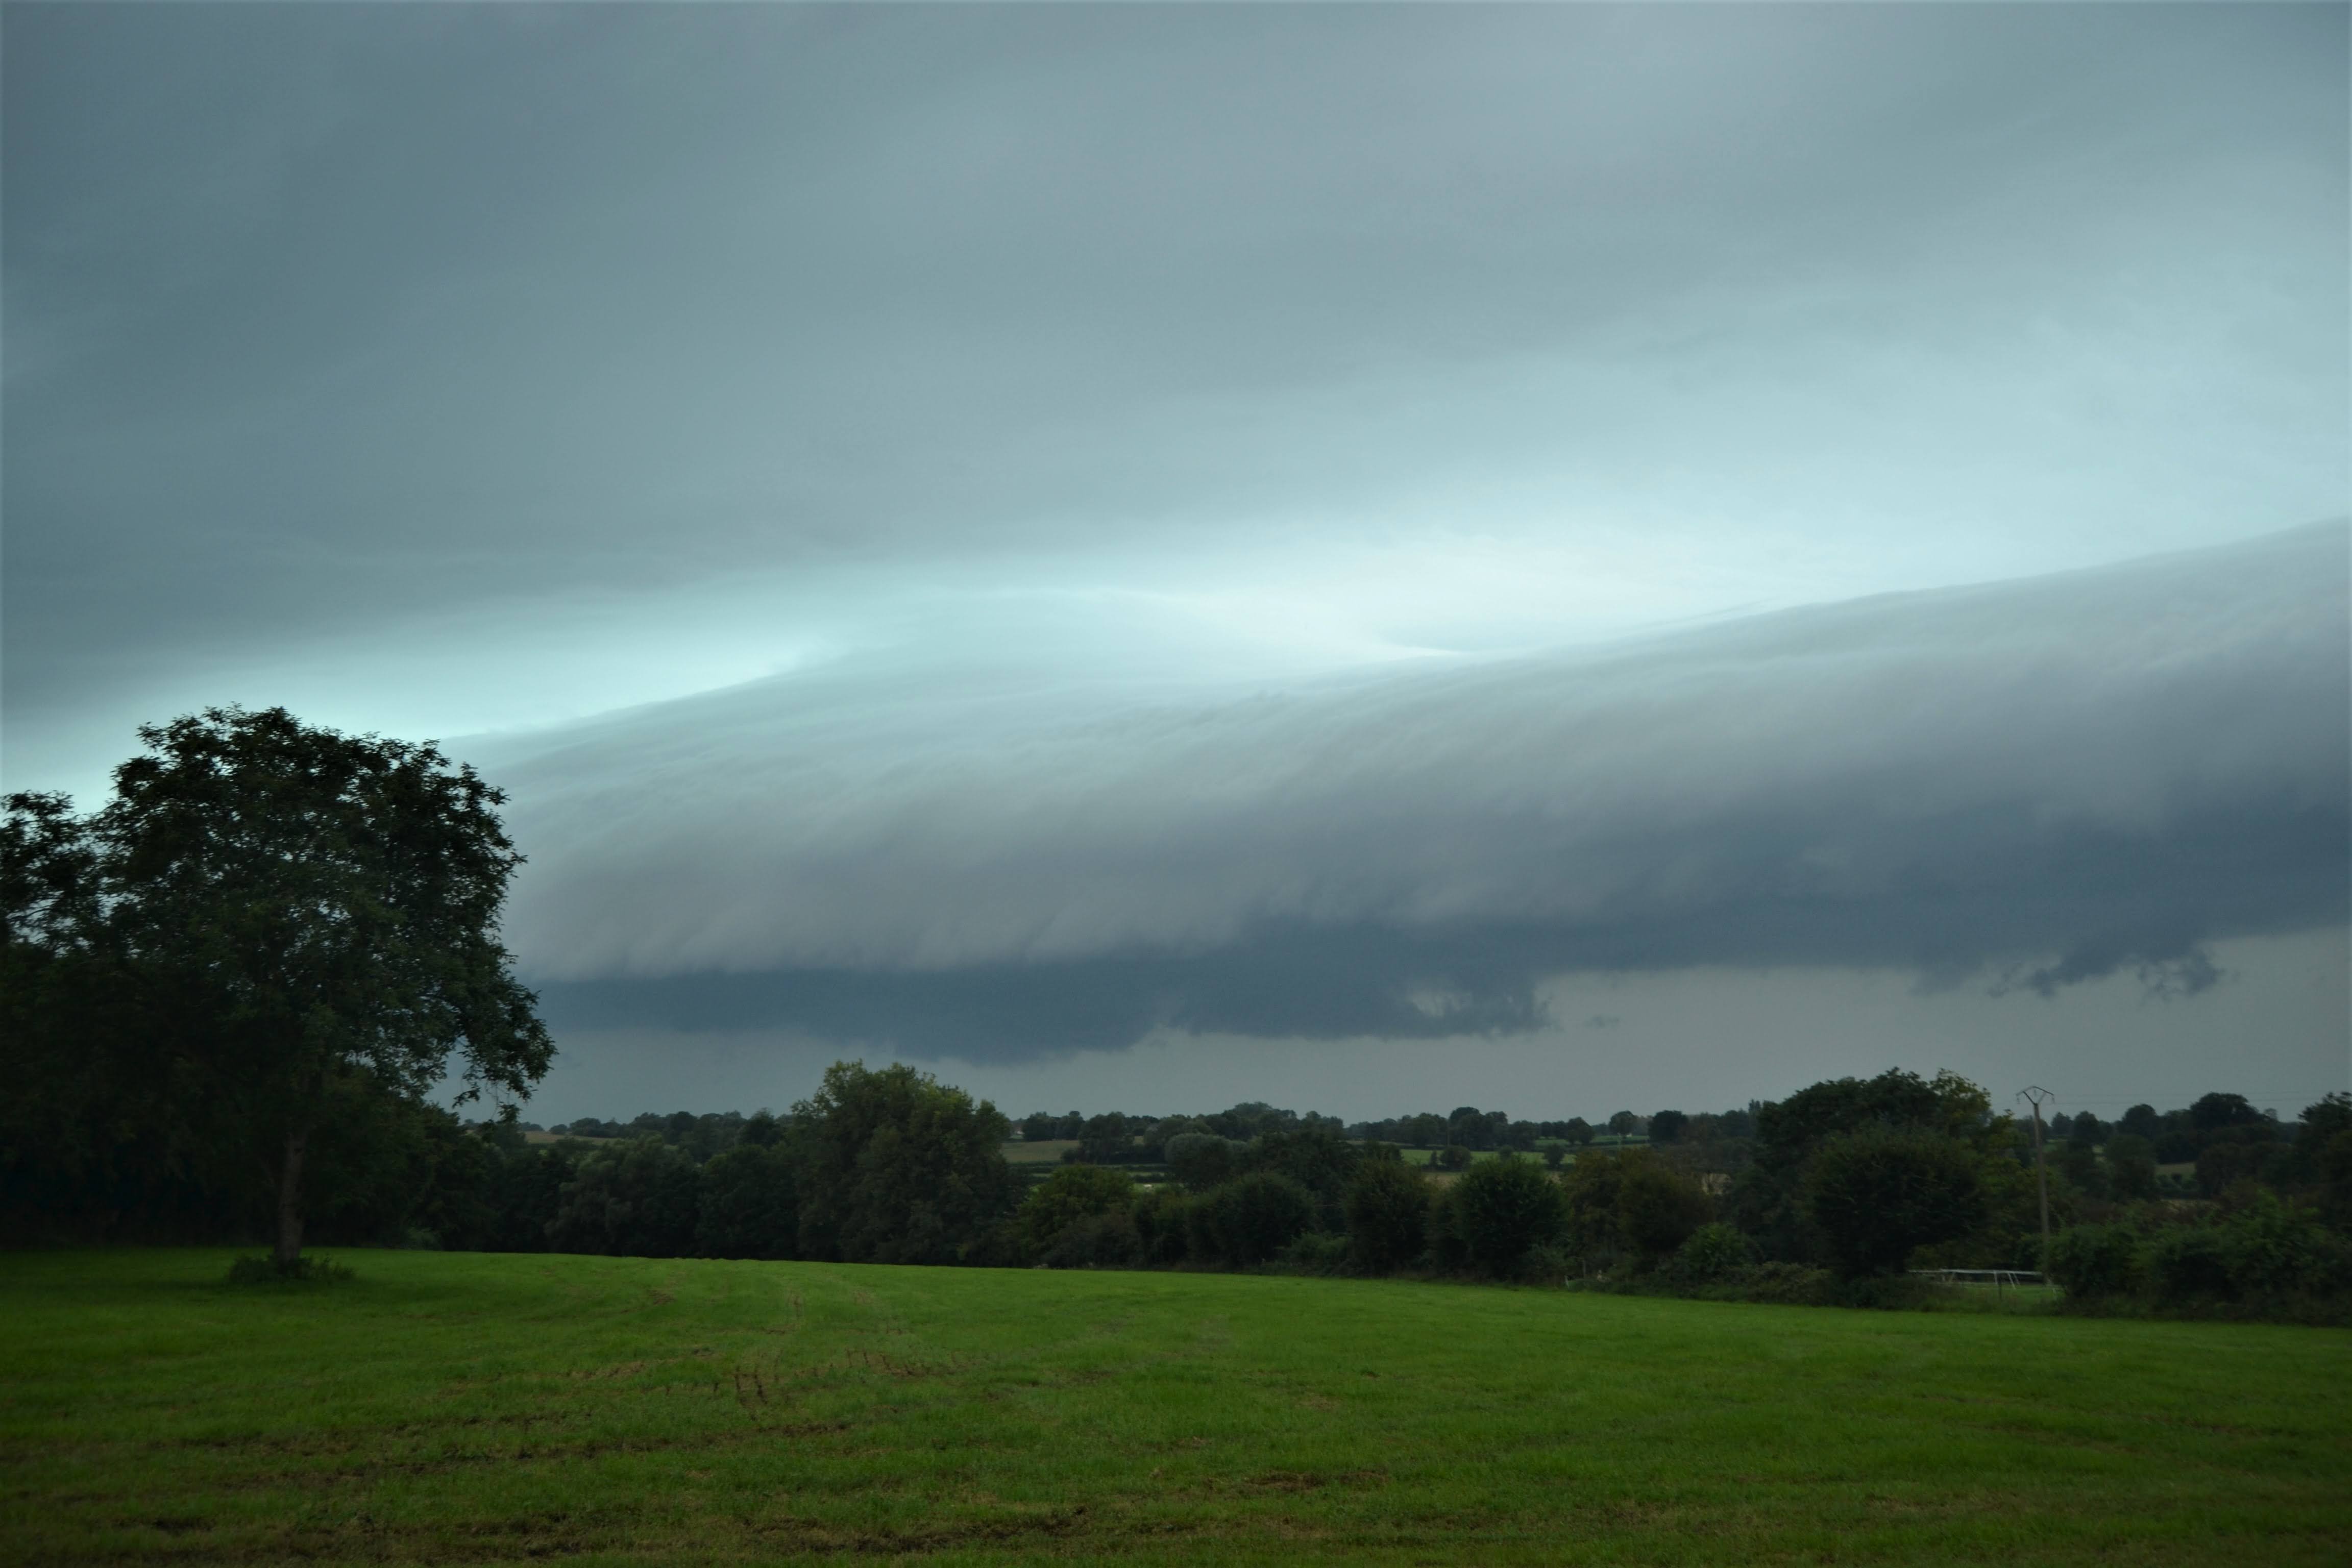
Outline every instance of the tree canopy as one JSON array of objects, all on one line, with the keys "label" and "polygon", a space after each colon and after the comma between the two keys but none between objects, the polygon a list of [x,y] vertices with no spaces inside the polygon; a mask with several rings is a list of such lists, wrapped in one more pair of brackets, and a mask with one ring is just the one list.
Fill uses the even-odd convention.
[{"label": "tree canopy", "polygon": [[[415,1102],[445,1078],[457,1055],[462,1102],[486,1093],[520,1098],[548,1070],[553,1048],[497,933],[503,896],[520,860],[494,810],[505,795],[429,745],[306,726],[283,709],[218,708],[138,731],[146,751],[115,769],[113,797],[91,817],[76,818],[58,797],[12,797],[9,849],[12,971],[100,970],[119,1000],[141,1012],[139,1026],[110,1031],[121,1072],[172,1081],[218,1126],[238,1127],[276,1155],[278,1266],[293,1267],[300,1254],[305,1164],[313,1134],[368,1092]],[[39,1005],[65,1005],[51,984]]]}]

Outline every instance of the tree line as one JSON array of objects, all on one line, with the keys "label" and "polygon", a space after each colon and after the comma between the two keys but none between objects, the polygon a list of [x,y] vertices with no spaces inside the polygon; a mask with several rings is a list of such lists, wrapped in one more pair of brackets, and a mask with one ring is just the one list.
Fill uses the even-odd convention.
[{"label": "tree line", "polygon": [[[569,1123],[558,1142],[535,1144],[514,1113],[553,1055],[495,929],[516,856],[495,815],[500,794],[430,747],[310,729],[280,710],[216,710],[140,731],[147,752],[117,769],[112,799],[87,816],[57,796],[11,796],[0,844],[0,1240],[272,1240],[278,1268],[298,1267],[303,1240],[504,1250],[999,1266],[1264,1268],[1586,1280],[1795,1298],[1926,1268],[2048,1268],[2077,1300],[2161,1304],[2340,1300],[2352,1283],[2352,1100],[2331,1094],[2290,1123],[2223,1092],[2168,1113],[2138,1104],[2112,1124],[2078,1111],[2037,1135],[1956,1074],[1836,1079],[1738,1110],[1535,1121],[1472,1107],[1357,1123],[1250,1102],[1198,1115],[1030,1115],[1022,1138],[1067,1142],[1060,1165],[1034,1184],[1004,1158],[1015,1125],[992,1106],[908,1068],[835,1064],[812,1096],[783,1112]],[[499,1113],[471,1121],[427,1099],[455,1061],[463,1093]]]}]

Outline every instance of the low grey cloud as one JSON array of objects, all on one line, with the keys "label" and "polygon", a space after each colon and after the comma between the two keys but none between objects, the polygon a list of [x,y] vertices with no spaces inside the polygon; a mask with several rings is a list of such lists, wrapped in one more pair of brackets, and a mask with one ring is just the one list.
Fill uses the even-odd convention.
[{"label": "low grey cloud", "polygon": [[1134,678],[1089,686],[1066,657],[1041,668],[979,658],[950,636],[926,652],[865,658],[538,738],[469,747],[514,794],[517,830],[533,859],[514,909],[512,937],[559,1023],[774,1028],[981,1058],[1122,1045],[1155,1028],[1269,1036],[1444,1036],[1534,1027],[1545,974],[1711,964],[1895,966],[1945,984],[1969,974],[2042,993],[2126,968],[2176,990],[2211,983],[2202,942],[2343,923],[2351,846],[2347,528],[2331,522],[2242,545],[2029,581],[1864,599],[1552,655],[1420,661],[1341,679],[1139,692]]}]

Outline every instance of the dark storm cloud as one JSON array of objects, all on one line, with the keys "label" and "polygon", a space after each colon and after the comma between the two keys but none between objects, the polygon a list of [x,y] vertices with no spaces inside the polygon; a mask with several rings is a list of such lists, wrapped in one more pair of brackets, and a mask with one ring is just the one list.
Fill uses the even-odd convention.
[{"label": "dark storm cloud", "polygon": [[1434,667],[1286,691],[1170,694],[1150,705],[947,655],[921,680],[839,665],[483,753],[516,795],[516,824],[534,863],[515,909],[514,939],[561,1024],[803,1031],[980,1059],[1124,1044],[1156,1027],[1265,1036],[1443,1036],[1532,1027],[1545,974],[1708,964],[1900,966],[1942,984],[1973,974],[2042,992],[2127,968],[2165,990],[2210,984],[2206,941],[2342,924],[2352,855],[2347,528],[2328,523],[2245,545],[2027,582],[1873,599],[1767,616],[1606,649]]},{"label": "dark storm cloud", "polygon": [[2079,531],[2096,560],[2138,505],[2168,508],[2168,540],[2255,531],[2315,513],[2343,480],[2344,21],[2340,8],[10,6],[5,19],[7,666],[18,722],[227,647],[299,661],[305,638],[413,613],[857,559],[1231,545],[1275,528],[1378,534],[1402,496],[1423,509],[1409,526],[1544,531],[1554,516],[1717,532],[1791,516],[1885,542],[1885,527]]}]

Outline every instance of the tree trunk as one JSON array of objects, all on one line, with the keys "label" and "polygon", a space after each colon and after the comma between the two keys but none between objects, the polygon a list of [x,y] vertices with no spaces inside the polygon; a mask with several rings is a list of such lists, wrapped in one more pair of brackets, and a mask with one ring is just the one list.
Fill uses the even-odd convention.
[{"label": "tree trunk", "polygon": [[307,1147],[308,1129],[291,1130],[287,1133],[280,1179],[275,1264],[281,1272],[291,1272],[299,1266],[302,1226],[301,1193],[302,1168]]}]

